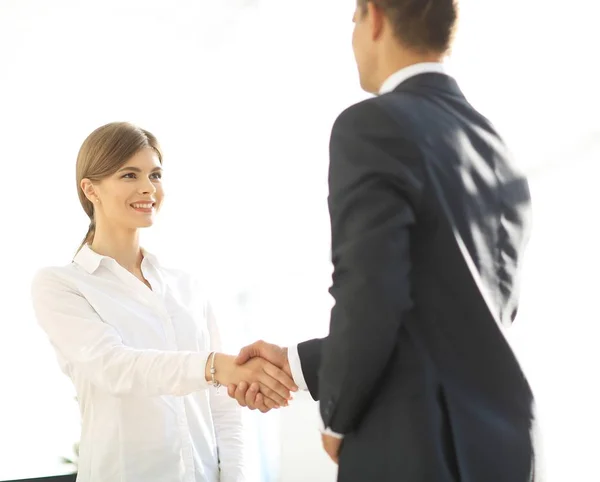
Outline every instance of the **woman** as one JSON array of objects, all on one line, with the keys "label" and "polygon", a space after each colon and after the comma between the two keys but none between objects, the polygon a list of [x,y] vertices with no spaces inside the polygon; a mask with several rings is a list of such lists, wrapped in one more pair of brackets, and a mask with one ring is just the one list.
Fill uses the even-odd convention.
[{"label": "woman", "polygon": [[79,199],[90,220],[89,230],[72,263],[66,266],[42,269],[35,277],[32,290],[34,308],[39,322],[55,348],[61,368],[75,384],[82,417],[82,430],[78,468],[78,481],[125,482],[244,482],[248,480],[240,411],[224,390],[218,390],[218,385],[245,382],[258,382],[265,401],[272,407],[286,405],[295,384],[280,370],[259,358],[241,366],[235,364],[234,357],[219,353],[219,336],[211,308],[187,274],[163,267],[155,257],[139,246],[139,229],[152,225],[163,201],[161,149],[151,133],[127,123],[112,123],[95,130],[84,142],[78,155],[76,172]]}]

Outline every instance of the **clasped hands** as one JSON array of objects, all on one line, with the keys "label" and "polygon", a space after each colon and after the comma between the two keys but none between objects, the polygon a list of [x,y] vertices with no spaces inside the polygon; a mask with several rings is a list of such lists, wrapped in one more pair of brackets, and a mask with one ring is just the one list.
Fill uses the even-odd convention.
[{"label": "clasped hands", "polygon": [[[241,400],[247,398],[249,403],[244,402],[239,404],[253,409],[257,408],[264,412],[287,405],[292,398],[291,393],[299,389],[293,381],[287,360],[287,350],[276,347],[283,352],[277,357],[268,358],[262,357],[247,347],[236,357],[220,353],[216,353],[214,358],[215,376],[216,381],[229,388],[228,393],[233,396],[237,389],[238,394],[245,393]],[[207,381],[211,381],[210,364],[207,361],[205,376]],[[280,363],[281,356],[285,357],[286,363]]]},{"label": "clasped hands", "polygon": [[[292,399],[291,393],[299,390],[293,380],[289,362],[287,348],[281,347],[263,341],[259,341],[242,349],[237,357],[218,355],[215,359],[215,366],[218,381],[227,387],[229,396],[237,401],[240,406],[265,413],[269,410],[287,406]],[[322,433],[323,447],[332,460],[337,464],[342,440]]]}]

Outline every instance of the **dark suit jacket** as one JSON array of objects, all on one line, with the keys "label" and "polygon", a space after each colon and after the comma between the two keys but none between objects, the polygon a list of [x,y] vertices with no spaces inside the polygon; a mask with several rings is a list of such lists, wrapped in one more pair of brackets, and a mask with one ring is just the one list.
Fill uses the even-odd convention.
[{"label": "dark suit jacket", "polygon": [[396,482],[524,482],[532,479],[533,452],[531,430],[533,397],[529,386],[500,328],[510,325],[517,311],[520,267],[530,228],[530,197],[527,182],[515,167],[509,152],[492,125],[469,104],[451,77],[429,72],[408,79],[393,92],[356,104],[340,114],[333,127],[330,146],[329,203],[332,232],[333,283],[330,291],[334,299],[329,337],[299,344],[299,353],[305,378],[314,399],[319,399],[324,423],[334,431],[346,434],[341,451],[339,481]]}]

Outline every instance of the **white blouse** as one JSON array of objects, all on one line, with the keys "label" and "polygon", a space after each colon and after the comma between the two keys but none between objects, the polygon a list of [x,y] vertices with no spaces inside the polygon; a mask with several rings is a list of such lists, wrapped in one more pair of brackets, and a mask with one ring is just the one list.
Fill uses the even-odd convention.
[{"label": "white blouse", "polygon": [[32,286],[33,305],[38,320],[54,347],[61,369],[74,382],[82,416],[82,429],[78,467],[78,482],[247,482],[248,478],[241,410],[222,388],[218,393],[205,379],[205,366],[209,353],[221,347],[212,309],[188,274],[162,267],[154,256],[144,251],[142,271],[152,290],[110,257],[101,256],[85,245],[68,266],[44,268],[37,273]]}]

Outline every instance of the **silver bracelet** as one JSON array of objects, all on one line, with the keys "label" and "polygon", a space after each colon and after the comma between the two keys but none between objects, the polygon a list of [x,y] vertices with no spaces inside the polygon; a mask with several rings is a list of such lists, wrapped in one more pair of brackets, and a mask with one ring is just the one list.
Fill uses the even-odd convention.
[{"label": "silver bracelet", "polygon": [[210,356],[211,356],[211,363],[210,370],[212,385],[216,388],[218,388],[222,385],[215,379],[216,370],[214,365],[216,352],[212,352]]}]

